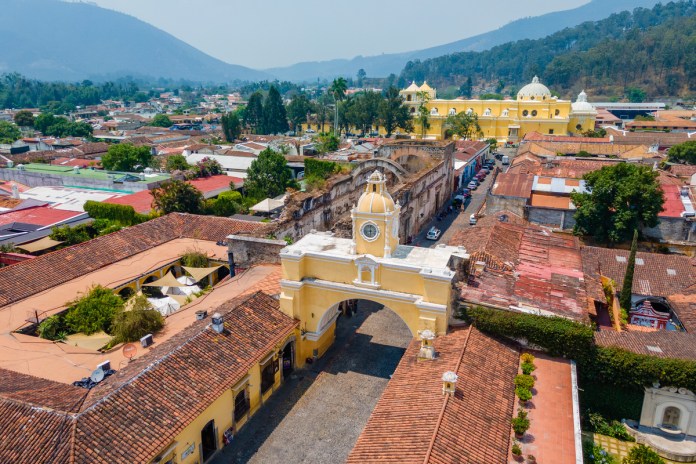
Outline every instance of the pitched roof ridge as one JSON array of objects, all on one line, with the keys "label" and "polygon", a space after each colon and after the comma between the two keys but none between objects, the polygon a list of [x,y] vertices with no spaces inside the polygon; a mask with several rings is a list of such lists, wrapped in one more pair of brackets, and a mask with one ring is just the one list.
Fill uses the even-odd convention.
[{"label": "pitched roof ridge", "polygon": [[[442,407],[435,425],[433,433],[423,463],[427,464],[431,456],[435,442],[437,438],[440,426],[442,422],[450,396],[451,395],[445,395]],[[466,352],[471,333],[473,329],[473,325],[470,325],[463,345],[455,367],[453,372],[458,372],[463,358]]]}]

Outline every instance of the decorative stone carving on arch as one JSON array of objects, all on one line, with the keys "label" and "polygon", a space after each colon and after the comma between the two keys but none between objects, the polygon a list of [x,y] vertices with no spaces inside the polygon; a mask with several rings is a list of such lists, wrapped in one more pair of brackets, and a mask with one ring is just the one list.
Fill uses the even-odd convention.
[{"label": "decorative stone carving on arch", "polygon": [[370,174],[376,170],[386,171],[394,175],[400,183],[408,173],[401,165],[393,160],[386,158],[373,158],[359,164],[357,168],[351,173],[353,189],[356,189],[364,185],[367,181]]}]

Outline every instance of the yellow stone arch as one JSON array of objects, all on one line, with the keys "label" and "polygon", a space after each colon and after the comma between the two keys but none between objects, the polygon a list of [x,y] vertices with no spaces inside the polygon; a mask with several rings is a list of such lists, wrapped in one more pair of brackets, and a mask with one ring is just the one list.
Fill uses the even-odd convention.
[{"label": "yellow stone arch", "polygon": [[453,296],[452,287],[458,268],[468,256],[463,249],[441,245],[435,248],[424,248],[399,245],[398,228],[400,206],[394,202],[384,186],[386,178],[376,171],[370,178],[363,194],[352,211],[353,239],[336,238],[331,232],[311,233],[281,251],[282,272],[280,305],[283,312],[300,321],[301,339],[297,345],[300,365],[306,358],[321,356],[333,344],[337,305],[346,300],[364,299],[384,305],[399,315],[415,337],[420,330],[429,329],[438,334],[446,333],[451,313]]}]

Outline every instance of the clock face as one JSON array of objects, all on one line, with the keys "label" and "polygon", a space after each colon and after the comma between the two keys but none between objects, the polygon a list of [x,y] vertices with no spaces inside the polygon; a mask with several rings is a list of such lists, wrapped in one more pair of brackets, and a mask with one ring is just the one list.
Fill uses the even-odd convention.
[{"label": "clock face", "polygon": [[362,226],[361,230],[363,237],[369,241],[372,241],[376,239],[379,233],[377,226],[373,223],[366,223]]}]

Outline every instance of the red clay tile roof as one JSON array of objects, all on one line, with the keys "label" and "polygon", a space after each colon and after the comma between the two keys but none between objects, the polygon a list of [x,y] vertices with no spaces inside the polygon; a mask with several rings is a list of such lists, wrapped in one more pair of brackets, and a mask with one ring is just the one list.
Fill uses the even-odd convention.
[{"label": "red clay tile roof", "polygon": [[600,169],[605,166],[611,166],[621,161],[616,160],[596,159],[589,160],[585,159],[560,158],[548,161],[536,158],[529,155],[527,158],[518,162],[513,161],[513,165],[509,169],[508,174],[513,173],[527,173],[535,175],[560,178],[566,178],[581,179],[584,174]]},{"label": "red clay tile roof", "polygon": [[233,177],[225,175],[215,175],[210,177],[195,179],[188,182],[205,194],[222,189],[230,190],[230,185],[231,181],[243,183],[243,179]]},{"label": "red clay tile roof", "polygon": [[[635,269],[632,293],[640,295],[666,297],[670,295],[681,293],[696,282],[696,267],[694,259],[683,256],[652,253],[639,252],[635,255],[637,259]],[[581,251],[584,272],[591,278],[599,281],[600,274],[613,279],[621,289],[626,269],[629,251],[625,250],[591,247],[583,247]]]},{"label": "red clay tile roof", "polygon": [[[418,463],[505,464],[507,460],[511,434],[510,420],[512,416],[514,403],[514,377],[518,370],[519,353],[506,345],[481,333],[474,328],[470,328],[439,337],[433,342],[439,356],[433,361],[418,361],[416,357],[421,343],[415,339],[408,348],[349,457],[347,463]],[[459,375],[454,396],[442,395],[442,375],[447,371],[454,371]]]},{"label": "red clay tile roof", "polygon": [[501,306],[522,305],[578,320],[586,320],[588,316],[588,301],[585,277],[577,238],[569,235],[552,233],[541,227],[499,223],[489,226],[469,228],[459,232],[450,240],[450,245],[466,247],[471,256],[469,274],[473,273],[475,261],[482,261],[487,264],[481,276],[472,277],[466,282],[459,284],[461,299],[469,303]]},{"label": "red clay tile roof", "polygon": [[663,358],[671,358],[696,360],[696,334],[670,331],[638,332],[616,332],[612,330],[602,330],[595,333],[595,342],[600,346],[621,348],[639,354],[655,356]]},{"label": "red clay tile roof", "polygon": [[673,164],[668,166],[669,172],[679,177],[683,177],[690,178],[696,173],[696,165],[687,165]]},{"label": "red clay tile roof", "polygon": [[267,225],[262,223],[217,217],[173,213],[168,215],[69,247],[0,269],[0,307],[15,302],[83,275],[178,238],[185,237],[216,242],[231,234],[241,234],[259,231]]},{"label": "red clay tile roof", "polygon": [[[198,321],[177,336],[152,349],[147,355],[137,359],[89,391],[78,388],[86,399],[79,412],[38,410],[22,400],[7,397],[0,390],[0,421],[3,439],[0,455],[1,462],[104,463],[149,462],[213,402],[243,378],[250,369],[296,329],[297,321],[283,314],[276,299],[261,292],[229,301],[217,309],[224,317],[225,333],[219,334],[210,329],[208,320]],[[56,394],[65,397],[65,405],[70,405],[75,396],[73,392],[60,392]],[[34,379],[38,388],[46,388],[47,380]],[[13,372],[13,376],[28,377]]]},{"label": "red clay tile roof", "polygon": [[50,208],[46,206],[38,206],[4,213],[0,213],[0,225],[11,224],[9,223],[17,222],[42,226],[50,226],[55,224],[59,224],[69,219],[85,213]]},{"label": "red clay tile roof", "polygon": [[148,213],[153,209],[152,206],[153,197],[149,190],[143,190],[141,191],[118,197],[112,197],[104,201],[104,203],[132,206],[137,213]]},{"label": "red clay tile roof", "polygon": [[667,301],[684,327],[688,332],[696,334],[696,287],[692,287],[687,294],[677,294],[668,296]]},{"label": "red clay tile roof", "polygon": [[612,143],[609,137],[600,138],[568,136],[550,135],[546,135],[533,131],[525,134],[523,141],[530,141],[549,142],[564,143],[568,142],[573,143]]}]

